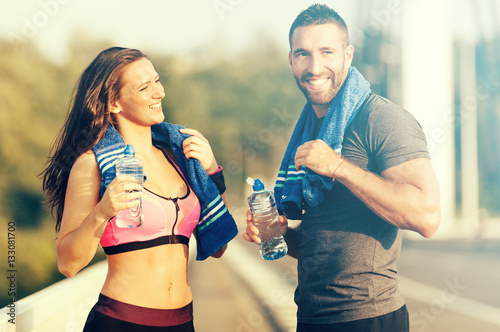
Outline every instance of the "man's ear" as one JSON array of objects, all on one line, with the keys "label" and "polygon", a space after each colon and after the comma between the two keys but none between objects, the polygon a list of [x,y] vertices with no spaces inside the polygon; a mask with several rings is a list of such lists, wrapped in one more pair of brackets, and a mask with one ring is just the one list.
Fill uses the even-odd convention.
[{"label": "man's ear", "polygon": [[110,113],[116,114],[120,113],[122,109],[121,108],[118,102],[119,101],[114,100],[109,103],[108,108]]},{"label": "man's ear", "polygon": [[293,72],[292,65],[292,52],[290,51],[288,56],[289,62],[289,66],[291,71]]},{"label": "man's ear", "polygon": [[345,58],[346,68],[349,68],[352,63],[354,54],[354,48],[352,45],[348,45],[345,50]]}]

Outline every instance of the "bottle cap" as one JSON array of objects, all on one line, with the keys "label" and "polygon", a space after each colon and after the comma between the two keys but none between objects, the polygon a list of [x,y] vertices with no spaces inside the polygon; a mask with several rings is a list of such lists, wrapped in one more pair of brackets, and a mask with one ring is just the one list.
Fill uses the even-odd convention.
[{"label": "bottle cap", "polygon": [[124,155],[129,155],[130,157],[130,155],[134,156],[135,155],[135,151],[132,145],[127,145],[124,151]]},{"label": "bottle cap", "polygon": [[261,179],[255,179],[254,182],[253,186],[253,190],[256,191],[264,190],[264,184],[259,180]]}]

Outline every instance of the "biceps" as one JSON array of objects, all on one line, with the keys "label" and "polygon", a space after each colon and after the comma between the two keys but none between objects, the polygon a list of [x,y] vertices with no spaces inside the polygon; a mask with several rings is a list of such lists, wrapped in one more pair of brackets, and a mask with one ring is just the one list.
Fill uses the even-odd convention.
[{"label": "biceps", "polygon": [[386,179],[394,183],[405,184],[411,185],[419,189],[430,199],[439,199],[439,189],[437,179],[430,160],[426,158],[418,158],[403,163],[399,165],[390,168],[382,172],[381,176]]}]

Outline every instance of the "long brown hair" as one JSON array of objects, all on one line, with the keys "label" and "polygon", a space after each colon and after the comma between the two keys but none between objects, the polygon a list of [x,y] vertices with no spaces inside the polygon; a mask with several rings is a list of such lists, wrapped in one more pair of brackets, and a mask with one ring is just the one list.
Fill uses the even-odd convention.
[{"label": "long brown hair", "polygon": [[108,126],[113,123],[113,118],[108,109],[110,102],[118,99],[123,83],[121,79],[125,67],[131,63],[147,56],[139,50],[116,47],[112,47],[101,52],[85,70],[79,80],[65,122],[52,146],[45,170],[40,174],[43,179],[43,189],[47,196],[46,204],[50,207],[56,222],[55,228],[58,233],[61,226],[67,184],[71,168],[78,157],[95,146],[99,140],[104,134]]}]

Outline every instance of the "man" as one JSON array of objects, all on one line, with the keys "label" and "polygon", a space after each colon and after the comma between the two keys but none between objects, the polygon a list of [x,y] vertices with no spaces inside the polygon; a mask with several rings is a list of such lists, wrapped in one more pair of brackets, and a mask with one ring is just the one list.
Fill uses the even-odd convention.
[{"label": "man", "polygon": [[[407,112],[390,101],[370,92],[369,84],[351,64],[354,51],[349,41],[346,24],[336,12],[324,5],[313,5],[298,15],[290,30],[290,43],[289,64],[298,86],[308,100],[298,121],[281,166],[275,190],[280,222],[289,248],[289,255],[298,259],[298,286],[295,293],[295,301],[298,306],[297,331],[381,331],[400,332],[409,330],[408,312],[398,288],[396,263],[401,249],[401,229],[413,230],[425,237],[432,237],[440,222],[439,188],[429,157],[423,132],[417,121]],[[260,243],[257,228],[252,224],[251,214],[247,212],[247,230],[244,236],[245,240]],[[287,227],[287,218],[301,220],[298,228]]]}]

